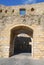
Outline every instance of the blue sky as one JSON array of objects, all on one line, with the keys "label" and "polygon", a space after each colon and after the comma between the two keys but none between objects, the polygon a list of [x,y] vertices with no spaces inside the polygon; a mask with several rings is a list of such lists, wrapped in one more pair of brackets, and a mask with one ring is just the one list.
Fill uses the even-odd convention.
[{"label": "blue sky", "polygon": [[28,4],[32,4],[42,2],[44,2],[44,0],[0,0],[0,4],[7,5],[8,6],[17,5]]}]

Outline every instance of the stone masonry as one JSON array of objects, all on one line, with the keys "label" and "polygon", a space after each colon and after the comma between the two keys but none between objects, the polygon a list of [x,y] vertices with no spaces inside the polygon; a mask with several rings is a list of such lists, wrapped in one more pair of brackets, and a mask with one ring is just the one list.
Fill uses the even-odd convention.
[{"label": "stone masonry", "polygon": [[[14,46],[13,41],[14,37],[20,33],[19,31],[22,30],[24,30],[28,32],[26,34],[30,36],[33,40],[31,44],[32,46],[32,55],[30,55],[34,58],[44,58],[44,3],[40,3],[38,4],[27,5],[13,6],[8,6],[0,5],[0,57],[7,58],[13,55],[14,53]],[[25,9],[26,10],[26,14],[22,16],[23,15],[20,15],[19,11],[20,13],[20,9]]]}]

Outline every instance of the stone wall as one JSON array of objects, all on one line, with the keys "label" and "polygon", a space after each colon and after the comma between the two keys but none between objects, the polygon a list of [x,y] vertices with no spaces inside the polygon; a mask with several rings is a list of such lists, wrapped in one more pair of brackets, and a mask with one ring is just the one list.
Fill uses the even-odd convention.
[{"label": "stone wall", "polygon": [[[14,27],[15,30],[16,28],[22,26],[24,30],[24,26],[25,27],[27,31],[28,28],[28,30],[32,29],[33,31],[33,43],[31,44],[32,46],[32,57],[35,58],[44,58],[44,3],[38,3],[40,4],[27,5],[23,6],[25,5],[17,6],[6,6],[0,5],[0,57],[9,57],[10,49],[10,40],[11,36],[10,38],[11,32],[11,31]],[[23,16],[20,15],[19,12],[20,9],[24,9],[22,8],[26,9],[26,14]],[[13,50],[12,46],[11,45],[12,50],[11,48],[12,55],[14,51]],[[15,32],[15,34],[16,34],[16,33]],[[13,44],[13,46],[14,46],[14,45]]]}]

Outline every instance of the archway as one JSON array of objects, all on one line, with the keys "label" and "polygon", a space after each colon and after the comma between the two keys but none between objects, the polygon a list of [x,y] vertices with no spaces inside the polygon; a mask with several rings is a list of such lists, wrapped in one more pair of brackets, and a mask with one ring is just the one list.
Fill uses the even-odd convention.
[{"label": "archway", "polygon": [[[28,52],[32,54],[32,45],[29,43],[32,42],[33,36],[33,30],[30,28],[26,26],[18,26],[16,27],[11,30],[10,43],[10,51],[9,49],[10,53],[9,56],[11,56],[18,53],[27,52],[28,54]],[[23,37],[23,35],[24,35],[24,36]],[[18,49],[19,49],[19,50],[18,51]]]}]

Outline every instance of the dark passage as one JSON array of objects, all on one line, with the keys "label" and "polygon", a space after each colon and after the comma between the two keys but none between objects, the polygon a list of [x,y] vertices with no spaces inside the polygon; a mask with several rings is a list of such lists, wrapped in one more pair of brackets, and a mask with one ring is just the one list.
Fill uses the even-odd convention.
[{"label": "dark passage", "polygon": [[32,52],[31,49],[31,45],[28,43],[31,42],[31,38],[27,37],[16,37],[15,40],[14,45],[15,43],[14,47],[15,45],[14,50],[14,55],[22,53],[31,53]]}]

